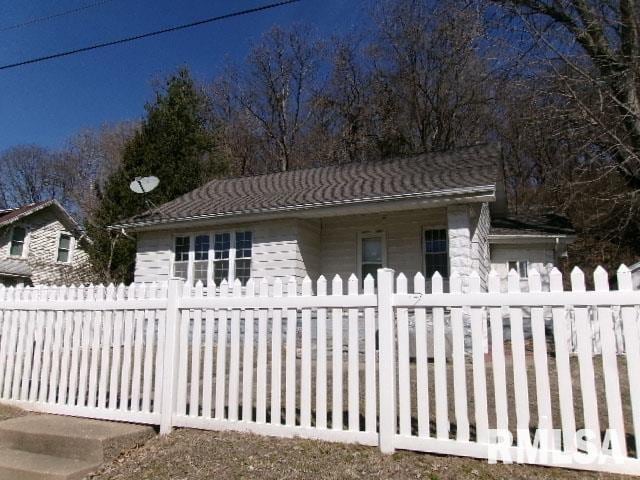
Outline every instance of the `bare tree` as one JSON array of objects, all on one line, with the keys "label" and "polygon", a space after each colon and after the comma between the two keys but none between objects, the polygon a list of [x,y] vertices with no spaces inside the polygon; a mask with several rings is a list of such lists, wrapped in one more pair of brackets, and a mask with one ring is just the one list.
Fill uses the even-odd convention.
[{"label": "bare tree", "polygon": [[74,204],[75,213],[82,218],[90,216],[97,204],[97,191],[104,183],[107,178],[117,169],[121,162],[125,144],[133,135],[137,128],[137,124],[133,122],[122,122],[114,124],[106,124],[96,129],[86,129],[78,133],[70,139],[67,146],[58,159],[58,170],[67,199]]},{"label": "bare tree", "polygon": [[0,169],[3,173],[0,177],[0,206],[7,208],[52,199],[64,200],[63,189],[61,183],[61,178],[56,169],[58,158],[56,154],[44,148],[34,145],[20,145],[9,149],[0,154]]},{"label": "bare tree", "polygon": [[[463,3],[454,1],[435,2],[407,1],[381,1],[375,12],[376,29],[372,53],[376,66],[374,89],[379,102],[378,117],[389,116],[382,127],[393,133],[394,129],[399,129],[395,136],[404,143],[402,150],[409,152],[419,152],[449,148],[485,140],[492,124],[490,120],[497,77],[493,76],[488,59],[482,12]],[[386,105],[391,100],[394,105]]]},{"label": "bare tree", "polygon": [[[245,67],[229,68],[226,81],[219,81],[217,90],[223,92],[222,97],[226,102],[221,109],[226,110],[227,118],[232,117],[246,131],[255,131],[261,140],[263,160],[267,170],[279,170],[284,171],[299,165],[301,144],[311,118],[310,103],[317,80],[320,46],[301,25],[288,30],[275,27],[265,34],[259,44],[252,49]],[[230,113],[229,108],[236,110]]]},{"label": "bare tree", "polygon": [[638,2],[626,0],[611,2],[592,0],[569,0],[562,2],[547,0],[495,0],[509,16],[502,21],[502,29],[513,39],[520,39],[519,47],[522,54],[521,78],[529,77],[529,81],[522,81],[524,102],[513,103],[503,133],[515,157],[536,168],[534,176],[522,171],[530,177],[538,176],[538,188],[529,189],[536,201],[521,195],[519,202],[526,209],[526,203],[542,205],[568,213],[581,234],[573,249],[578,258],[588,263],[628,261],[638,254],[637,237],[640,232],[640,9]]}]

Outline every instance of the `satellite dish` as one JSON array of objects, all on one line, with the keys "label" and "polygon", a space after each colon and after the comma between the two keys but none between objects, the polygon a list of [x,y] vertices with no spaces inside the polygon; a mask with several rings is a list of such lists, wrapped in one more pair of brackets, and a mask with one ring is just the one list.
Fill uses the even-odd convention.
[{"label": "satellite dish", "polygon": [[130,184],[130,189],[134,192],[140,194],[145,194],[150,192],[154,189],[159,185],[159,179],[154,176],[149,176],[147,177],[135,177],[133,181]]}]

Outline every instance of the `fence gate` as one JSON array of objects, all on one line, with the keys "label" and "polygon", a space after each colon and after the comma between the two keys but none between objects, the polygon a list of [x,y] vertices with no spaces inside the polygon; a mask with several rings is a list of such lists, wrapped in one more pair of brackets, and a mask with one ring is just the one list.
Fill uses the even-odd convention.
[{"label": "fence gate", "polygon": [[149,285],[42,288],[0,288],[0,400],[33,410],[95,418],[157,424],[163,434],[176,427],[245,431],[262,434],[377,445],[385,452],[403,449],[624,473],[640,473],[640,335],[638,326],[640,293],[632,290],[630,272],[623,266],[618,272],[618,290],[610,291],[606,271],[595,270],[595,291],[586,291],[583,273],[577,269],[571,274],[572,291],[563,291],[560,271],[550,273],[550,291],[542,292],[540,276],[531,271],[527,292],[520,292],[520,278],[510,274],[508,292],[501,293],[496,272],[489,274],[487,292],[481,292],[481,279],[476,273],[464,278],[453,274],[446,293],[438,273],[427,282],[419,273],[411,280],[388,269],[378,270],[377,289],[370,275],[361,284],[353,274],[344,285],[340,277],[297,283],[296,279],[227,284],[190,287],[178,280]]}]

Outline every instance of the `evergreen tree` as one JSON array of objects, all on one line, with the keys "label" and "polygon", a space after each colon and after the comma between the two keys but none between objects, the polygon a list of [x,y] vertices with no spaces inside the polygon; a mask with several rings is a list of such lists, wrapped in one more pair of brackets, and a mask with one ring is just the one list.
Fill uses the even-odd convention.
[{"label": "evergreen tree", "polygon": [[137,176],[156,175],[160,180],[160,185],[147,196],[154,204],[159,205],[196,188],[213,177],[225,173],[227,163],[216,150],[213,130],[207,119],[207,101],[205,96],[197,90],[187,69],[181,69],[167,80],[163,88],[158,89],[154,102],[146,105],[147,114],[139,129],[125,146],[122,164],[108,179],[99,193],[99,206],[87,223],[87,232],[93,243],[86,246],[98,276],[104,281],[130,282],[133,278],[136,245],[134,236],[108,230],[108,226],[148,210],[142,197],[129,189],[130,182]]}]

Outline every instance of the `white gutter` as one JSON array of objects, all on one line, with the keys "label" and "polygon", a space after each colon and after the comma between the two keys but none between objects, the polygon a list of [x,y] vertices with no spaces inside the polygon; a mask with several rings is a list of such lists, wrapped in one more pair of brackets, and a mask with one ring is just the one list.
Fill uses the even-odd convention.
[{"label": "white gutter", "polygon": [[128,229],[164,225],[209,219],[220,219],[238,216],[242,217],[256,214],[279,213],[286,213],[302,211],[320,208],[347,206],[398,200],[427,199],[438,197],[447,197],[471,195],[486,194],[495,195],[495,185],[486,185],[484,186],[472,187],[444,190],[380,196],[374,197],[366,197],[355,199],[327,201],[286,206],[224,212],[209,214],[194,215],[185,217],[161,219],[113,225],[108,228],[112,230]]}]

